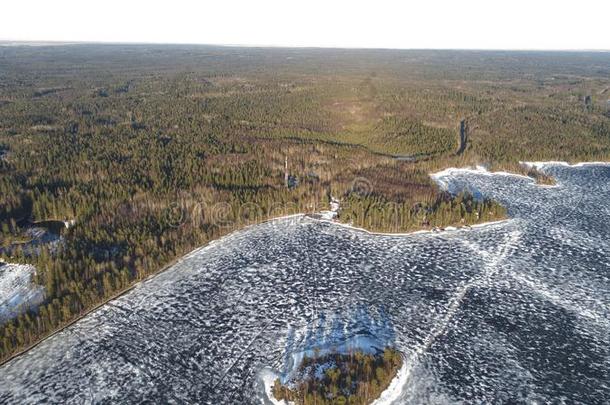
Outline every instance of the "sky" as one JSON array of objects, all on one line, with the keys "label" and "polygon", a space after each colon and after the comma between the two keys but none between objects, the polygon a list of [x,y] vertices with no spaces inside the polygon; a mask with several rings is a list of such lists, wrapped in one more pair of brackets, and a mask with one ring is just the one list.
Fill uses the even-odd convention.
[{"label": "sky", "polygon": [[567,49],[610,50],[610,0],[567,1],[563,0],[515,0],[507,1],[485,0],[406,0],[400,1],[378,0],[367,1],[319,0],[198,0],[146,1],[130,0],[4,0],[0,6],[0,40],[18,41],[138,42],[243,45],[377,48],[498,49]]}]

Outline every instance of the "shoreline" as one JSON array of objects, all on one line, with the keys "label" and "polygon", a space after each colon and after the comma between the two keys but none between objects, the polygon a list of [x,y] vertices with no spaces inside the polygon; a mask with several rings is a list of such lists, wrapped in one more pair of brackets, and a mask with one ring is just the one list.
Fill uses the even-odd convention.
[{"label": "shoreline", "polygon": [[406,361],[407,361],[405,356],[403,356],[401,369],[400,367],[396,375],[391,381],[389,386],[381,393],[380,397],[370,404],[372,405],[387,405],[391,404],[399,399],[406,384],[408,380],[408,371]]},{"label": "shoreline", "polygon": [[[456,173],[469,173],[487,176],[492,176],[496,175],[503,176],[510,176],[524,179],[532,182],[541,187],[556,187],[557,185],[540,184],[535,178],[519,173],[501,170],[495,171],[490,171],[485,166],[479,165],[474,166],[458,167],[452,167],[446,168],[437,172],[429,173],[430,177],[439,184],[439,186],[445,185],[445,183],[438,180],[442,177],[449,176]],[[592,166],[610,166],[610,162],[600,161],[570,163],[565,161],[519,161],[520,164],[528,168],[542,169],[546,167],[559,166],[563,167],[576,168]]]},{"label": "shoreline", "polygon": [[495,221],[484,222],[472,225],[466,225],[457,227],[455,226],[449,226],[438,230],[432,229],[424,229],[407,232],[398,232],[394,233],[390,232],[377,232],[368,230],[364,228],[354,226],[350,224],[325,219],[311,218],[317,221],[331,223],[337,226],[345,228],[350,230],[375,236],[404,237],[418,235],[441,235],[447,233],[453,232],[468,231],[473,229],[489,227],[490,226],[502,224],[512,221],[512,218],[507,218]]},{"label": "shoreline", "polygon": [[[285,400],[277,400],[273,394],[273,387],[276,379],[278,379],[284,384],[286,378],[292,377],[301,363],[304,355],[310,355],[314,353],[314,349],[310,348],[292,354],[290,370],[285,374],[280,373],[272,368],[266,367],[258,371],[258,378],[261,383],[262,393],[262,403],[266,404],[265,400],[274,405],[294,405],[294,402]],[[407,359],[405,355],[401,353],[402,360],[402,364],[394,376],[385,390],[381,392],[380,396],[373,401],[370,405],[387,405],[392,403],[399,398],[407,381],[408,376]],[[321,345],[322,349],[317,354],[317,356],[325,356],[332,353],[347,354],[351,353],[354,349],[359,350],[365,353],[374,353],[378,350],[375,340],[362,336],[358,336],[348,340],[337,347],[331,349],[331,345]]]},{"label": "shoreline", "polygon": [[[153,278],[200,251],[232,235],[252,227],[275,221],[281,221],[292,218],[305,217],[322,222],[326,222],[355,231],[380,236],[409,236],[421,234],[432,235],[437,235],[447,232],[464,231],[509,222],[511,218],[461,227],[447,227],[441,231],[427,230],[421,230],[402,233],[380,233],[361,228],[355,227],[349,224],[343,223],[324,217],[316,218],[307,213],[297,213],[267,219],[257,223],[249,224],[241,228],[233,230],[194,249],[172,260],[144,278],[135,282],[131,285],[107,298],[90,308],[84,311],[75,318],[54,330],[44,335],[33,343],[7,357],[6,359],[0,360],[0,367],[4,366],[33,349],[48,339],[60,333],[82,319],[96,311],[108,303],[117,299]],[[535,183],[535,179],[524,175],[506,172],[491,172],[480,166],[476,168],[448,168],[430,175],[440,188],[447,184],[437,179],[457,172],[470,172],[490,176],[496,175],[513,176],[525,178]],[[608,166],[610,162],[582,162],[571,165],[566,162],[549,161],[547,162],[528,162],[544,165],[557,165],[576,167],[601,165]],[[328,213],[333,211],[323,211],[314,214]]]},{"label": "shoreline", "polygon": [[299,213],[284,216],[271,218],[258,223],[250,224],[242,228],[234,230],[216,239],[211,240],[200,246],[172,260],[144,278],[135,282],[131,285],[107,298],[81,314],[79,316],[45,335],[38,340],[19,351],[0,361],[0,368],[27,353],[50,338],[60,333],[71,326],[99,309],[103,306],[125,295],[142,284],[144,284],[153,278],[163,273],[196,253],[209,247],[213,244],[222,240],[234,234],[245,230],[251,227],[274,221],[282,220],[304,216],[305,214]]},{"label": "shoreline", "polygon": [[568,162],[564,161],[519,161],[519,163],[529,167],[534,167],[538,169],[544,168],[546,166],[558,166],[575,168],[579,167],[594,166],[610,166],[610,162],[599,161],[587,162],[579,162],[572,164]]},{"label": "shoreline", "polygon": [[[421,230],[404,233],[378,233],[322,217],[318,218],[314,217],[307,213],[299,213],[271,218],[258,223],[250,224],[242,228],[234,230],[216,239],[213,239],[164,265],[158,270],[102,301],[72,320],[61,326],[25,348],[13,354],[6,359],[0,362],[0,368],[20,357],[52,337],[60,333],[82,319],[92,314],[103,306],[127,294],[140,285],[147,282],[197,253],[216,244],[225,239],[252,227],[276,221],[285,221],[290,219],[303,218],[307,218],[315,221],[324,222],[355,231],[377,236],[410,236],[419,234],[434,235],[439,235],[445,232],[452,232],[484,227],[509,221],[508,219],[477,224],[467,227],[448,227],[441,231],[427,230]],[[328,213],[332,211],[322,211],[314,214]]]},{"label": "shoreline", "polygon": [[[371,403],[371,405],[388,405],[398,400],[407,381],[408,373],[405,357],[403,355],[403,362],[395,377],[391,380],[390,385],[382,392],[380,396]],[[290,401],[276,399],[273,394],[273,387],[276,379],[281,377],[277,373],[270,369],[266,368],[259,372],[263,393],[262,402],[265,405],[267,401],[274,405],[294,405],[294,402]]]},{"label": "shoreline", "polygon": [[452,175],[456,173],[469,173],[488,176],[505,176],[516,177],[526,179],[531,181],[535,183],[537,180],[529,176],[517,173],[510,172],[504,171],[490,171],[483,166],[479,165],[472,167],[467,167],[459,168],[453,167],[444,169],[438,172],[430,173],[430,177],[438,183],[443,183],[439,181],[440,178]]},{"label": "shoreline", "polygon": [[[447,168],[437,172],[429,173],[429,175],[441,190],[448,191],[448,183],[442,179],[456,174],[467,173],[486,176],[503,176],[514,177],[526,180],[533,184],[540,186],[535,178],[522,174],[503,171],[490,171],[485,167],[481,165],[474,166],[459,168],[453,167]],[[555,187],[556,185],[550,186]]]},{"label": "shoreline", "polygon": [[261,382],[263,392],[262,401],[261,401],[263,405],[267,403],[266,401],[270,402],[273,405],[293,405],[295,403],[284,400],[277,400],[273,394],[273,387],[276,379],[281,377],[276,372],[269,368],[265,368],[259,372],[259,378]]}]

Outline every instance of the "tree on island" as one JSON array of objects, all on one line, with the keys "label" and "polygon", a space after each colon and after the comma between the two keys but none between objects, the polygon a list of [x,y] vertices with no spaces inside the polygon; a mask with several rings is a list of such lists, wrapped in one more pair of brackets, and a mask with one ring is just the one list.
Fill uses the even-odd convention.
[{"label": "tree on island", "polygon": [[[272,390],[273,395],[276,399],[290,401],[300,405],[367,405],[380,396],[383,391],[388,387],[402,365],[402,357],[399,352],[391,348],[387,348],[374,354],[365,353],[361,351],[345,354],[332,353],[324,356],[317,356],[312,358],[305,356],[298,368],[295,378],[284,385],[279,379],[275,380]],[[322,375],[317,374],[318,368],[329,365]]]}]

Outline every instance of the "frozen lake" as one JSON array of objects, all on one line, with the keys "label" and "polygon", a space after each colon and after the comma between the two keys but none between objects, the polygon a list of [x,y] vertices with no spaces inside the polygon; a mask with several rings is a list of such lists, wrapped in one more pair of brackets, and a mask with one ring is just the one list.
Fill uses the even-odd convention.
[{"label": "frozen lake", "polygon": [[192,403],[227,404],[264,402],[261,373],[268,368],[282,374],[289,358],[320,344],[331,347],[353,342],[368,345],[394,343],[404,354],[407,368],[398,403],[525,402],[609,403],[610,391],[610,166],[565,167],[559,165],[545,168],[559,179],[556,187],[538,187],[525,178],[458,171],[447,172],[438,179],[451,190],[467,188],[507,204],[512,220],[482,228],[405,236],[374,235],[303,217],[268,223],[238,232],[188,255],[169,270],[144,283],[0,369],[0,403]]}]

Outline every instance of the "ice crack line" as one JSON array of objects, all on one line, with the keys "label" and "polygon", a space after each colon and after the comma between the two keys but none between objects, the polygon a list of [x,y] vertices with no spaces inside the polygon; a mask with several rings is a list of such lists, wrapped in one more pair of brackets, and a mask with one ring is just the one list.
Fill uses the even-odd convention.
[{"label": "ice crack line", "polygon": [[433,328],[427,337],[422,343],[407,360],[407,368],[405,372],[405,386],[409,383],[413,369],[419,362],[422,356],[426,353],[436,340],[446,332],[450,322],[457,312],[469,290],[476,286],[485,284],[498,273],[499,265],[508,255],[514,251],[517,244],[521,237],[521,231],[513,231],[508,236],[505,243],[499,248],[495,255],[475,248],[476,246],[470,243],[465,243],[465,245],[483,257],[483,259],[492,259],[487,261],[481,274],[457,289],[453,297],[450,301],[448,309],[445,315]]},{"label": "ice crack line", "polygon": [[[515,280],[539,296],[557,306],[562,308],[567,311],[576,315],[584,318],[593,325],[600,327],[606,330],[610,330],[610,323],[606,317],[594,310],[582,306],[578,301],[578,296],[574,299],[569,299],[554,292],[542,281],[522,274],[514,274],[509,275]],[[574,293],[569,296],[574,298]]]}]

